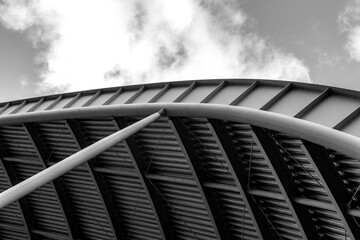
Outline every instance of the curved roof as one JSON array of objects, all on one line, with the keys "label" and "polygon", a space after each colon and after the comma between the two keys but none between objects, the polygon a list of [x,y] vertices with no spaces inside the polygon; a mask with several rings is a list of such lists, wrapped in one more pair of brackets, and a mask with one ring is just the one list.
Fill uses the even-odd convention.
[{"label": "curved roof", "polygon": [[0,239],[322,239],[360,239],[358,192],[360,185],[360,116],[360,92],[318,85],[281,81],[243,79],[172,82],[120,87],[54,95],[10,102],[0,104],[0,192],[5,190],[101,139],[163,108],[167,111],[164,116],[127,139],[14,203],[0,210]]}]

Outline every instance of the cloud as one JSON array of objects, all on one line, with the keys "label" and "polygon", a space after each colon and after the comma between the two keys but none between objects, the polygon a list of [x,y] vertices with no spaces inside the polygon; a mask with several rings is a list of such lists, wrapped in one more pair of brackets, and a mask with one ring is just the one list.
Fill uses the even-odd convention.
[{"label": "cloud", "polygon": [[338,17],[338,21],[341,31],[347,35],[347,39],[346,43],[344,47],[350,56],[351,59],[360,62],[360,0],[351,0],[346,6],[344,10]]},{"label": "cloud", "polygon": [[329,52],[319,48],[320,49],[316,49],[315,52],[317,55],[318,59],[318,66],[322,67],[329,66],[327,67],[332,67],[339,66],[342,61],[343,61],[343,57],[338,54]]},{"label": "cloud", "polygon": [[27,76],[24,76],[24,75],[20,77],[20,85],[24,88],[28,86],[29,84],[29,78],[28,80]]},{"label": "cloud", "polygon": [[86,89],[135,83],[192,79],[217,78],[238,78],[245,77],[285,79],[310,82],[309,70],[300,59],[273,46],[265,39],[251,32],[252,21],[242,10],[238,1],[232,0],[221,1],[217,0],[203,1],[188,0],[170,1],[160,0],[124,1],[108,0],[104,1],[96,0],[61,1],[29,0],[25,1],[4,0],[0,7],[0,18],[3,25],[10,29],[26,32],[34,45],[40,50],[36,60],[39,64],[41,82],[37,84],[41,93],[48,92]]}]

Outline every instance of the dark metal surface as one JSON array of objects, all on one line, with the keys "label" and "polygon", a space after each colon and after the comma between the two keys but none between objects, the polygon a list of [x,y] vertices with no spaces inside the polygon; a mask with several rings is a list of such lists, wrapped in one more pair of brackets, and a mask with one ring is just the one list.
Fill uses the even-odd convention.
[{"label": "dark metal surface", "polygon": [[351,200],[351,196],[339,174],[331,160],[329,155],[325,148],[321,146],[311,143],[307,141],[303,141],[303,150],[308,158],[312,162],[315,173],[319,178],[321,184],[329,196],[331,200],[331,202],[339,216],[344,226],[346,232],[345,235],[349,235],[352,239],[360,239],[360,229],[353,217],[347,214],[347,203]]},{"label": "dark metal surface", "polygon": [[[151,207],[155,210],[154,214],[157,221],[160,227],[162,236],[165,239],[171,239],[169,240],[175,239],[173,231],[166,213],[166,209],[163,207],[161,196],[153,183],[146,176],[148,168],[148,165],[146,165],[144,160],[141,155],[133,136],[131,136],[123,142],[131,160],[131,165],[133,165],[137,172],[145,192],[148,197],[150,201]],[[125,119],[115,118],[114,120],[116,125],[119,130],[127,126]]]},{"label": "dark metal surface", "polygon": [[[106,209],[106,214],[108,218],[111,229],[114,239],[121,240],[126,239],[126,234],[125,236],[124,228],[121,223],[112,199],[102,175],[94,170],[95,163],[95,159],[92,159],[84,164],[88,171],[91,179],[100,197],[102,206]],[[85,134],[81,128],[81,127],[76,121],[72,120],[67,120],[66,124],[71,134],[74,138],[75,143],[80,148],[86,148],[89,144],[86,138]]]},{"label": "dark metal surface", "polygon": [[[3,211],[15,215],[15,219],[17,217],[20,222],[20,226],[16,224],[12,223],[7,225],[3,219],[3,223],[2,228],[16,229],[15,232],[21,232],[21,230],[24,230],[25,236],[29,239],[35,239],[35,237],[31,230],[32,230],[33,218],[29,207],[27,203],[26,198],[23,198],[18,201],[12,204],[14,206],[9,206]],[[4,162],[1,155],[0,160],[0,166],[8,179],[7,180],[13,185],[17,184],[19,181],[14,170],[10,164],[12,163]],[[2,236],[5,237],[7,236]]]},{"label": "dark metal surface", "polygon": [[208,119],[209,123],[208,125],[213,134],[220,149],[224,154],[226,163],[229,169],[235,180],[237,186],[243,199],[245,205],[247,205],[243,207],[246,208],[253,222],[260,239],[275,239],[272,234],[270,225],[256,201],[252,196],[249,187],[249,183],[248,174],[244,165],[241,160],[240,156],[236,150],[234,145],[224,123],[220,120]]},{"label": "dark metal surface", "polygon": [[306,208],[298,204],[294,199],[300,195],[300,193],[297,188],[291,175],[286,163],[280,153],[280,150],[273,138],[263,129],[252,125],[255,140],[259,145],[259,147],[264,155],[264,158],[267,162],[275,175],[278,185],[285,200],[290,208],[299,231],[300,231],[302,236],[307,239],[321,239],[316,233],[316,228],[312,218]]},{"label": "dark metal surface", "polygon": [[178,118],[169,118],[170,125],[182,149],[196,183],[207,210],[209,212],[210,218],[214,228],[216,235],[218,239],[230,239],[227,232],[225,224],[217,205],[214,196],[214,194],[211,189],[205,186],[206,176],[200,159],[198,155],[197,149],[194,147],[194,143],[191,138],[189,134],[190,134],[184,123]]},{"label": "dark metal surface", "polygon": [[[69,202],[67,198],[63,184],[59,179],[55,179],[51,184],[54,189],[65,219],[67,226],[69,230],[69,234],[71,239],[76,239],[79,237],[78,232],[77,225]],[[49,166],[49,160],[51,157],[51,151],[46,149],[36,128],[35,125],[26,123],[23,126],[28,136],[31,140],[34,146],[37,153],[39,159],[44,169]]]}]

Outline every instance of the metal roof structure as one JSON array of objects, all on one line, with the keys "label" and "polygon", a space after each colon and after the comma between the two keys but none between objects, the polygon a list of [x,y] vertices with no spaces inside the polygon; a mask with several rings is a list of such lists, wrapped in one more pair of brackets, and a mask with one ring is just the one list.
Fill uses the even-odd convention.
[{"label": "metal roof structure", "polygon": [[360,239],[360,106],[360,92],[325,86],[294,82],[248,79],[229,79],[173,82],[128,86],[54,95],[15,101],[0,104],[0,192],[4,191],[36,174],[57,164],[81,151],[85,153],[100,140],[132,125],[145,117],[163,110],[163,115],[127,138],[27,195],[0,209],[0,239],[195,239]]}]

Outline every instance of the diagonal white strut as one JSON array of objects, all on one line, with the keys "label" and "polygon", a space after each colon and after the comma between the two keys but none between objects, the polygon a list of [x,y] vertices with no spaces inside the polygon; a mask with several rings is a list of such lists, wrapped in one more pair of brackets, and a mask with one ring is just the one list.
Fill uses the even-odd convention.
[{"label": "diagonal white strut", "polygon": [[57,178],[83,163],[93,158],[127,138],[148,125],[155,121],[163,115],[164,110],[161,110],[131,125],[108,136],[70,156],[52,166],[47,168],[31,177],[8,189],[0,194],[0,209],[6,206],[39,188],[49,182]]}]

